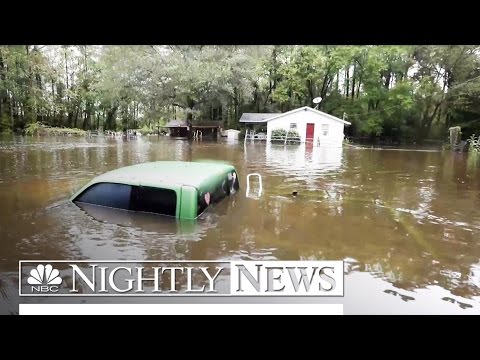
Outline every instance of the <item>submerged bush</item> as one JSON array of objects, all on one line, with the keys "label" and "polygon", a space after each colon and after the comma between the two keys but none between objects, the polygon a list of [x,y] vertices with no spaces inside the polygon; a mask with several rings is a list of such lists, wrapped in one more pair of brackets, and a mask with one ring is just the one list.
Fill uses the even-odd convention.
[{"label": "submerged bush", "polygon": [[66,135],[83,136],[87,133],[84,130],[76,128],[70,128],[50,127],[37,122],[33,123],[29,123],[24,129],[25,135],[29,136],[38,135]]},{"label": "submerged bush", "polygon": [[242,128],[241,130],[240,128],[239,139],[244,139],[246,135],[246,128]]},{"label": "submerged bush", "polygon": [[154,133],[155,131],[150,128],[146,125],[143,126],[143,127],[137,130],[137,132],[138,132],[143,136]]},{"label": "submerged bush", "polygon": [[452,150],[453,148],[451,144],[450,143],[446,143],[442,145],[442,150]]},{"label": "submerged bush", "polygon": [[477,139],[475,134],[474,134],[467,140],[469,143],[469,151],[473,152],[480,153],[480,137],[479,135]]},{"label": "submerged bush", "polygon": [[297,130],[293,129],[288,130],[288,131],[284,129],[274,129],[271,134],[271,142],[274,143],[285,143],[285,140],[287,140],[287,144],[298,144],[302,141],[301,140],[300,136]]},{"label": "submerged bush", "polygon": [[24,130],[26,135],[30,135],[30,136],[39,134],[38,133],[40,128],[40,124],[36,122],[34,123],[32,123],[28,124]]}]

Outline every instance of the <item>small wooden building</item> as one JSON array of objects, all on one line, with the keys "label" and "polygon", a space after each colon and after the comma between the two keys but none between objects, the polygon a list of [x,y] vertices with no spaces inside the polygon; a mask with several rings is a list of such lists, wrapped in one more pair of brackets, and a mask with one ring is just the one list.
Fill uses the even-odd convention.
[{"label": "small wooden building", "polygon": [[187,121],[181,120],[170,120],[167,124],[163,126],[163,128],[167,128],[169,131],[169,135],[172,137],[185,137],[185,138],[189,136],[189,132],[190,130]]},{"label": "small wooden building", "polygon": [[214,138],[218,137],[222,127],[222,122],[216,121],[203,121],[188,122],[185,120],[171,120],[162,128],[168,128],[170,136],[175,137],[183,137],[187,138],[194,137],[203,138],[205,137],[210,138]]}]

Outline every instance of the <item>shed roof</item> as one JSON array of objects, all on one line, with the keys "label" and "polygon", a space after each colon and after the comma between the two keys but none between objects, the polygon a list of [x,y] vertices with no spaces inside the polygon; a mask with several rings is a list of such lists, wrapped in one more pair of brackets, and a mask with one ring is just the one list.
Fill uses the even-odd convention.
[{"label": "shed roof", "polygon": [[[221,127],[223,123],[220,121],[192,121],[191,125],[192,125],[193,128],[212,128]],[[174,127],[187,127],[188,125],[186,120],[171,120],[167,123],[163,127],[169,128]]]},{"label": "shed roof", "polygon": [[171,120],[162,127],[187,127],[187,122],[184,120]]}]

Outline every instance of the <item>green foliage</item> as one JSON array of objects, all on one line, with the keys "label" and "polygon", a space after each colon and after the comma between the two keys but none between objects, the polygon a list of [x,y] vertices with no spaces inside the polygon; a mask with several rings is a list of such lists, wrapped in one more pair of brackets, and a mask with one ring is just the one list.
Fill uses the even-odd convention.
[{"label": "green foliage", "polygon": [[469,142],[469,151],[475,152],[476,153],[480,153],[480,136],[476,137],[473,133],[467,141]]},{"label": "green foliage", "polygon": [[242,128],[241,130],[240,128],[239,139],[244,139],[246,135],[246,128]]},{"label": "green foliage", "polygon": [[86,131],[81,129],[75,128],[66,128],[50,127],[46,127],[43,132],[40,133],[42,134],[58,136],[84,136],[86,135]]},{"label": "green foliage", "polygon": [[152,129],[146,125],[143,126],[143,127],[137,130],[140,134],[144,136],[150,134],[152,134],[156,131]]},{"label": "green foliage", "polygon": [[304,105],[313,106],[313,97],[323,97],[318,109],[342,118],[345,114],[353,126],[346,130],[351,137],[379,137],[400,140],[420,141],[431,136],[442,138],[450,126],[461,125],[467,136],[480,130],[480,46],[467,45],[443,46],[335,46],[331,45],[285,46],[222,46],[210,45],[152,46],[23,45],[0,47],[0,132],[21,129],[39,121],[51,127],[79,128],[86,130],[102,128],[106,130],[147,128],[154,129],[163,121],[174,119],[205,120],[218,120],[232,128],[237,128],[239,119],[243,112],[284,112]]},{"label": "green foliage", "polygon": [[279,139],[283,139],[284,140],[287,134],[287,131],[284,129],[273,129],[271,133],[271,138]]},{"label": "green foliage", "polygon": [[40,134],[39,133],[39,131],[41,127],[40,123],[34,122],[36,123],[32,123],[28,124],[24,130],[25,134],[26,135],[31,136]]},{"label": "green foliage", "polygon": [[271,135],[271,142],[274,143],[283,143],[292,144],[296,144],[300,143],[300,136],[297,130],[293,129],[288,130],[288,131],[284,129],[273,129]]},{"label": "green foliage", "polygon": [[0,117],[0,133],[7,134],[12,132],[12,129],[10,128],[10,124],[8,119],[6,115]]},{"label": "green foliage", "polygon": [[74,128],[69,128],[49,127],[37,122],[33,123],[29,123],[24,129],[25,135],[30,136],[38,135],[61,136],[85,136],[86,134],[85,130]]},{"label": "green foliage", "polygon": [[382,133],[384,129],[383,122],[384,124],[384,118],[380,115],[382,114],[375,113],[371,114],[367,114],[364,121],[362,121],[361,126],[361,130],[365,133],[371,135],[380,136]]}]

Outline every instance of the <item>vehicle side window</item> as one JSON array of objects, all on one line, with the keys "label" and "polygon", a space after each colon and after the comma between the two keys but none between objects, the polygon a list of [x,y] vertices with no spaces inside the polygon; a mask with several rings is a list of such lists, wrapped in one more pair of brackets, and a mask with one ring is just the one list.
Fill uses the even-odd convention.
[{"label": "vehicle side window", "polygon": [[128,210],[130,206],[131,185],[111,183],[99,183],[93,185],[87,189],[76,198],[75,201],[97,205]]},{"label": "vehicle side window", "polygon": [[147,212],[165,215],[176,216],[177,195],[174,190],[140,186],[138,187],[133,187],[132,192],[131,203],[130,210],[137,211]]}]

